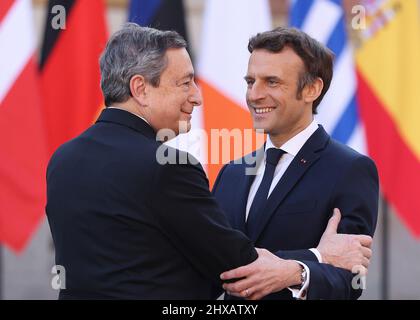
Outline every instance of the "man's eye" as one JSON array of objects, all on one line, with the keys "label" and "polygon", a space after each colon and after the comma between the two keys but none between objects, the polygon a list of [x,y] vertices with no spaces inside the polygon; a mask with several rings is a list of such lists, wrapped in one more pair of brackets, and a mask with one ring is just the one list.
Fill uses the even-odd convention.
[{"label": "man's eye", "polygon": [[277,85],[278,82],[274,80],[269,80],[268,83],[270,86],[274,86]]},{"label": "man's eye", "polygon": [[250,86],[255,82],[252,80],[245,80],[247,85]]}]

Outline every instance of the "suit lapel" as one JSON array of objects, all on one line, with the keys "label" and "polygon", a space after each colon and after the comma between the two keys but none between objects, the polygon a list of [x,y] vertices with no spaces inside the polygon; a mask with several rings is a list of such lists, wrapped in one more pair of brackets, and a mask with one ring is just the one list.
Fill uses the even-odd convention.
[{"label": "suit lapel", "polygon": [[[238,181],[239,184],[236,193],[236,198],[233,203],[238,204],[234,206],[236,211],[234,216],[235,218],[235,227],[244,233],[245,233],[245,217],[246,207],[248,196],[249,191],[255,176],[248,175],[243,175],[241,181]],[[245,171],[245,165],[242,165],[241,171],[244,173]]]},{"label": "suit lapel", "polygon": [[265,144],[263,147],[246,156],[242,158],[242,162],[239,169],[241,178],[238,182],[238,188],[236,189],[236,193],[235,198],[233,203],[238,204],[234,206],[236,211],[234,216],[235,222],[235,227],[244,233],[246,233],[245,223],[245,219],[246,209],[250,188],[256,176],[255,174],[258,167],[263,158],[264,154]]},{"label": "suit lapel", "polygon": [[328,135],[320,125],[319,127],[304,145],[295,157],[274,189],[268,199],[266,207],[261,214],[256,227],[256,231],[251,238],[255,244],[266,225],[277,208],[295,185],[307,171],[320,157],[329,139]]}]

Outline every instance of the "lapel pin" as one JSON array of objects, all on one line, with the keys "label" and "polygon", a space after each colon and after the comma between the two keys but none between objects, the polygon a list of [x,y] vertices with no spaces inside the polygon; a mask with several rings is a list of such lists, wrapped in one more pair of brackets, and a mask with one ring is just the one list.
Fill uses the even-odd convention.
[{"label": "lapel pin", "polygon": [[299,161],[301,161],[301,163],[306,164],[307,160],[303,158]]}]

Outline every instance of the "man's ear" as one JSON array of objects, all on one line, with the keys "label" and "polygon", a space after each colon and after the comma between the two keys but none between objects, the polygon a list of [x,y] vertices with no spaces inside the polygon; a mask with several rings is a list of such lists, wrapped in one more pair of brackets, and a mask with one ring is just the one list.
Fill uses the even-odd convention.
[{"label": "man's ear", "polygon": [[307,103],[311,103],[315,101],[320,95],[322,91],[323,87],[323,83],[322,79],[318,77],[310,84],[306,85],[304,89],[303,90],[302,96],[305,102]]},{"label": "man's ear", "polygon": [[135,75],[131,77],[129,85],[130,87],[130,91],[133,98],[141,105],[147,105],[147,101],[146,88],[147,86],[145,78],[141,75]]}]

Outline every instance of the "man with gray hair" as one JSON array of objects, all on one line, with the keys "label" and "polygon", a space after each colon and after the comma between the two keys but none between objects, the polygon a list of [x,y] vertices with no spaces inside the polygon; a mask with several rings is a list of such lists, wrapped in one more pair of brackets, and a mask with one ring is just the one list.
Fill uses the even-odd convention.
[{"label": "man with gray hair", "polygon": [[[130,23],[112,36],[100,60],[101,85],[107,107],[94,125],[79,136],[61,146],[51,158],[47,172],[47,203],[46,210],[56,250],[56,264],[64,266],[66,273],[66,288],[60,291],[59,299],[211,299],[213,285],[221,286],[219,275],[224,271],[257,260],[257,253],[250,240],[241,233],[232,229],[210,193],[205,173],[198,164],[159,164],[155,156],[161,144],[155,137],[160,129],[169,129],[178,135],[180,122],[189,131],[193,108],[201,104],[201,96],[194,80],[194,72],[184,39],[175,32],[146,28]],[[182,152],[176,151],[178,160]]]},{"label": "man with gray hair", "polygon": [[[56,264],[65,267],[66,287],[60,291],[60,299],[208,299],[216,297],[214,288],[221,288],[220,273],[259,260],[257,250],[243,233],[233,230],[209,190],[206,176],[200,164],[188,163],[160,164],[156,156],[162,144],[156,138],[159,131],[170,129],[176,135],[189,129],[193,108],[201,104],[201,95],[194,80],[194,70],[183,38],[173,31],[161,31],[129,23],[111,37],[100,60],[101,85],[107,107],[101,114],[96,123],[79,136],[61,146],[51,158],[47,172],[47,203],[46,210],[56,250]],[[289,287],[300,283],[300,267],[295,261],[276,258],[284,279],[283,286]],[[192,159],[183,152],[168,147],[177,159]]]}]

